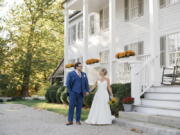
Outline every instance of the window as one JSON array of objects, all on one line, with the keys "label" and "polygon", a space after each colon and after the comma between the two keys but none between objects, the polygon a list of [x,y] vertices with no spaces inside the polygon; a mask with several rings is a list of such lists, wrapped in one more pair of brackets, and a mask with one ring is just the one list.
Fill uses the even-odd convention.
[{"label": "window", "polygon": [[143,16],[144,12],[144,0],[125,0],[125,6],[124,4],[125,10],[125,20],[127,21],[132,19],[135,18],[142,16]]},{"label": "window", "polygon": [[109,27],[109,7],[107,7],[101,10],[100,11],[99,13],[100,17],[100,29],[102,30],[110,28]]},{"label": "window", "polygon": [[180,3],[180,0],[160,0],[160,8],[162,8],[173,5],[179,3]]},{"label": "window", "polygon": [[100,62],[104,64],[107,63],[108,63],[109,59],[109,51],[108,50],[106,51],[100,52]]},{"label": "window", "polygon": [[125,51],[130,50],[134,51],[136,55],[143,55],[144,53],[144,42],[142,41],[140,42],[138,42],[130,44],[125,46],[124,49]]},{"label": "window", "polygon": [[177,63],[176,62],[176,61],[179,57],[180,59],[180,32],[178,33],[171,34],[167,36],[166,35],[167,50],[168,48],[167,52],[168,50],[168,62],[169,64],[167,65],[171,66]]},{"label": "window", "polygon": [[72,60],[68,60],[69,65],[70,64],[74,64],[75,63],[75,59],[70,59]]},{"label": "window", "polygon": [[83,21],[82,21],[78,23],[78,38],[79,40],[83,39]]},{"label": "window", "polygon": [[95,32],[95,16],[93,15],[91,16],[90,17],[90,35],[93,35]]}]

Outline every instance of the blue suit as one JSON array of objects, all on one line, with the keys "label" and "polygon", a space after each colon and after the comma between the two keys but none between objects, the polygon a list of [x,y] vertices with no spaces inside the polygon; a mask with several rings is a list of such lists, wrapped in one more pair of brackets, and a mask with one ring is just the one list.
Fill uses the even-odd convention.
[{"label": "blue suit", "polygon": [[79,122],[80,120],[81,115],[81,111],[83,104],[83,93],[88,92],[89,92],[89,88],[88,79],[86,73],[82,72],[81,73],[81,77],[74,71],[70,72],[69,71],[67,78],[66,85],[68,90],[69,98],[69,103],[68,120],[69,122],[73,122],[74,110],[76,106],[76,122]]}]

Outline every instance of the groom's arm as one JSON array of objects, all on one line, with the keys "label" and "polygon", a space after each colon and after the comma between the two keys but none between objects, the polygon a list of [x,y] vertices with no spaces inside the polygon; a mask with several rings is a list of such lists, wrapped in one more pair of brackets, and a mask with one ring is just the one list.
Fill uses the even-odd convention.
[{"label": "groom's arm", "polygon": [[90,92],[88,79],[86,74],[85,73],[86,77],[86,82],[85,80],[86,86],[86,92]]},{"label": "groom's arm", "polygon": [[67,76],[66,84],[67,90],[68,88],[68,94],[71,90],[71,86],[72,82],[71,72],[69,72]]}]

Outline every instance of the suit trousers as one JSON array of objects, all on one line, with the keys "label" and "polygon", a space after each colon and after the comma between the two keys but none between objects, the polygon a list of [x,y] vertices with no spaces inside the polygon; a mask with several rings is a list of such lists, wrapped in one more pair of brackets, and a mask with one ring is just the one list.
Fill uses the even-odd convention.
[{"label": "suit trousers", "polygon": [[74,113],[75,107],[76,109],[76,122],[80,122],[81,116],[81,112],[83,104],[83,93],[77,93],[72,91],[70,92],[69,93],[69,105],[68,116],[68,120],[69,122],[73,122]]}]

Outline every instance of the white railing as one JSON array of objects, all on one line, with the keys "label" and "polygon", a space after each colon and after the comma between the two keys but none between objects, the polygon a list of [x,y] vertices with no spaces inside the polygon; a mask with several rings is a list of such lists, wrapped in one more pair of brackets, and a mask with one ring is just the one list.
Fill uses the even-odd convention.
[{"label": "white railing", "polygon": [[[118,60],[118,65],[115,66],[118,66],[118,71],[117,69],[116,71],[116,78],[115,83],[127,83],[131,82],[131,64],[139,63],[143,64],[145,62],[149,59],[150,55],[146,54],[147,55],[142,55],[125,58]],[[116,68],[117,68],[117,67],[113,67]]]},{"label": "white railing", "polygon": [[152,67],[154,66],[156,61],[159,57],[159,56],[154,57],[150,58],[150,56],[148,56],[144,59],[143,63],[137,63],[131,64],[131,93],[132,97],[136,98],[135,99],[135,103],[133,104],[138,105],[141,103],[140,97],[141,99],[141,97],[149,88],[153,86],[153,82],[152,78],[154,68]]}]

